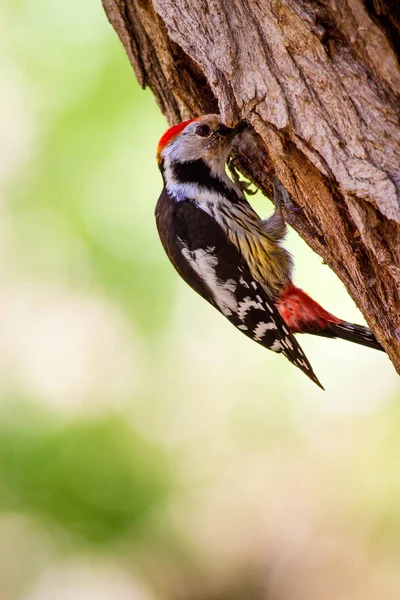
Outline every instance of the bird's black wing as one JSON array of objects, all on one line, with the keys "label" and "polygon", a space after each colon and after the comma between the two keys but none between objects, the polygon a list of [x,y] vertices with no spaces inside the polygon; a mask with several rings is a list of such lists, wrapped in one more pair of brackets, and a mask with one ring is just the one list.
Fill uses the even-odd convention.
[{"label": "bird's black wing", "polygon": [[[313,381],[322,388],[309,362],[297,341],[290,332],[272,301],[263,289],[253,278],[246,262],[213,218],[190,200],[177,202],[172,201],[167,211],[169,224],[163,223],[159,216],[162,212],[162,206],[158,206],[158,227],[163,244],[174,266],[190,286],[212,304],[232,323],[247,336],[269,349],[284,355]],[[169,198],[165,197],[164,202],[168,203]]]}]

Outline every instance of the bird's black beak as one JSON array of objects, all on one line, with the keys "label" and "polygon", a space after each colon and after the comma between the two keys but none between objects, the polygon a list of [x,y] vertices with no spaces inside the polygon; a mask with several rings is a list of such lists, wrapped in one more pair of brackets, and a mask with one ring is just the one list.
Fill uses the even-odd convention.
[{"label": "bird's black beak", "polygon": [[216,134],[222,137],[230,137],[234,135],[236,133],[234,128],[232,128],[228,127],[221,123],[215,131]]},{"label": "bird's black beak", "polygon": [[239,122],[234,129],[234,130],[236,134],[240,133],[246,129],[248,128],[248,124],[247,120],[244,119],[240,121]]},{"label": "bird's black beak", "polygon": [[222,137],[233,137],[248,127],[247,121],[243,120],[242,120],[233,128],[228,127],[221,123],[215,132],[218,135]]}]

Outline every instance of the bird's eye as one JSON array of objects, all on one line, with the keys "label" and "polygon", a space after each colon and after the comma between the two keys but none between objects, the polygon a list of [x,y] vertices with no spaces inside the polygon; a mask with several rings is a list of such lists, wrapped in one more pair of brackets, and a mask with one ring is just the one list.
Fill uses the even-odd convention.
[{"label": "bird's eye", "polygon": [[200,136],[205,138],[210,136],[211,132],[211,127],[207,124],[200,124],[196,129],[196,134]]}]

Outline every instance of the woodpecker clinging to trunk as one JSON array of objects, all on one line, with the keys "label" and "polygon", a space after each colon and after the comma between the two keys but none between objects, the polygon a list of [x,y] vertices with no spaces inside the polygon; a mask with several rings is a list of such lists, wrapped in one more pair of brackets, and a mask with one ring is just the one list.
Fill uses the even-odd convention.
[{"label": "woodpecker clinging to trunk", "polygon": [[278,200],[285,191],[276,181],[275,190],[276,210],[272,217],[262,221],[245,198],[240,188],[226,174],[225,167],[234,137],[243,128],[227,128],[217,115],[206,115],[199,118],[183,122],[169,129],[160,140],[157,151],[157,159],[165,184],[156,208],[156,220],[161,242],[174,267],[186,282],[250,338],[269,349],[283,354],[318,385],[322,387],[293,333],[309,333],[333,338],[338,337],[377,349],[382,350],[373,333],[366,327],[351,324],[337,318],[325,310],[302,290],[294,286],[291,278],[292,258],[281,244],[286,228]]}]

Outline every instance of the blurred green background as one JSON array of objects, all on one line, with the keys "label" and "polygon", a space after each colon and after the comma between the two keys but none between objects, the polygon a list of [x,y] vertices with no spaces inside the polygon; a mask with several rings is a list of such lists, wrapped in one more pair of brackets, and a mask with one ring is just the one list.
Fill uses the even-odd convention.
[{"label": "blurred green background", "polygon": [[[235,600],[365,600],[400,597],[400,389],[397,377],[386,355],[339,341],[302,338],[301,342],[327,392],[322,392],[282,358],[266,351],[240,334],[178,278],[164,254],[157,236],[153,213],[162,182],[154,160],[156,143],[167,126],[150,92],[140,89],[120,43],[103,13],[100,0],[57,2],[46,0],[16,0],[2,6],[0,24],[0,197],[1,305],[0,369],[0,600]],[[296,283],[314,295],[326,308],[349,320],[363,321],[341,284],[293,232],[286,243],[296,257]],[[271,212],[271,204],[260,196],[254,201],[263,216]]]}]

